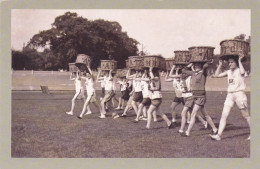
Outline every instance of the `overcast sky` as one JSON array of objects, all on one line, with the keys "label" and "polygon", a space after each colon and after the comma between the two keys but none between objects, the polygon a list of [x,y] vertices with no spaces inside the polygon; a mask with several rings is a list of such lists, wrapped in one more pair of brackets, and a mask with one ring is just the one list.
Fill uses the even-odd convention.
[{"label": "overcast sky", "polygon": [[81,16],[90,20],[101,19],[112,21],[117,21],[122,27],[123,31],[127,32],[130,37],[135,39],[143,45],[145,49],[150,54],[161,54],[164,58],[173,57],[174,55],[173,51],[178,50],[187,50],[191,46],[211,46],[215,47],[215,54],[220,54],[220,48],[219,44],[221,40],[233,38],[242,33],[249,35],[251,34],[251,29],[250,10],[190,10],[192,9],[184,10],[169,9],[157,10],[129,10],[125,9],[121,10],[71,10],[53,10],[23,9],[12,9],[11,32],[12,49],[21,50],[24,42],[26,44],[34,34],[41,32],[39,31],[50,29],[55,17],[62,15],[67,11],[74,12]]}]

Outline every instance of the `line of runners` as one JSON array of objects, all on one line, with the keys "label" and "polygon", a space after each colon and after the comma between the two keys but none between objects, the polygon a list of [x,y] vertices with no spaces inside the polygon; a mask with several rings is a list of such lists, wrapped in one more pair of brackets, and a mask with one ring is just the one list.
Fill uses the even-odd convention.
[{"label": "line of runners", "polygon": [[[167,124],[168,128],[170,128],[176,123],[176,113],[175,109],[178,104],[182,103],[184,106],[181,115],[181,125],[179,131],[180,136],[189,137],[192,129],[195,123],[196,116],[207,129],[208,124],[212,129],[212,133],[210,137],[215,140],[221,140],[221,137],[226,125],[226,121],[232,107],[236,104],[250,127],[250,116],[248,111],[247,98],[245,94],[245,88],[246,88],[244,80],[245,70],[241,62],[243,55],[239,55],[239,57],[229,57],[228,62],[229,68],[230,69],[221,73],[221,69],[223,64],[223,60],[219,60],[219,64],[213,77],[218,78],[227,77],[228,81],[227,97],[226,98],[220,121],[219,128],[216,127],[209,114],[205,111],[204,106],[206,102],[206,94],[205,87],[207,76],[206,70],[209,64],[205,62],[195,62],[188,65],[173,65],[172,69],[165,75],[165,81],[169,82],[173,82],[173,87],[175,91],[175,96],[171,105],[172,113],[172,120],[170,120],[164,113],[160,111],[160,106],[162,102],[161,85],[161,80],[158,68],[146,68],[142,70],[136,70],[134,74],[130,75],[132,70],[129,69],[126,76],[117,81],[112,70],[105,72],[104,76],[101,76],[101,71],[98,72],[96,81],[101,83],[102,90],[101,103],[99,104],[96,98],[94,78],[91,69],[88,67],[86,72],[73,72],[70,77],[70,79],[75,81],[76,94],[73,96],[71,110],[66,114],[73,115],[75,105],[75,101],[78,97],[84,101],[84,105],[81,113],[78,117],[80,120],[85,115],[92,113],[88,105],[92,103],[100,110],[100,114],[99,118],[104,119],[106,116],[107,112],[111,112],[114,119],[120,117],[116,110],[123,109],[125,102],[126,106],[121,116],[126,117],[128,111],[133,108],[136,114],[136,118],[134,120],[136,123],[140,120],[147,120],[146,128],[149,129],[152,121],[157,121],[156,114],[160,114],[162,118]],[[115,89],[116,83],[120,84],[121,95],[119,98],[118,108],[114,108],[115,102]],[[188,123],[188,128],[184,132],[185,124]],[[87,99],[84,94],[85,89],[85,85],[87,93]],[[204,117],[198,115],[199,110]],[[250,140],[250,135],[247,139]]]}]

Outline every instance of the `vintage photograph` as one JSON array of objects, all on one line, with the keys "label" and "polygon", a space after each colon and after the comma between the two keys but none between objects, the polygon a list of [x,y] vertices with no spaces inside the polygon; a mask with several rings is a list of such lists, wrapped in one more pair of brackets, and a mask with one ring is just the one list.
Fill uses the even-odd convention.
[{"label": "vintage photograph", "polygon": [[65,9],[11,9],[11,154],[11,158],[250,158],[250,84],[251,70],[250,65],[251,9]]}]

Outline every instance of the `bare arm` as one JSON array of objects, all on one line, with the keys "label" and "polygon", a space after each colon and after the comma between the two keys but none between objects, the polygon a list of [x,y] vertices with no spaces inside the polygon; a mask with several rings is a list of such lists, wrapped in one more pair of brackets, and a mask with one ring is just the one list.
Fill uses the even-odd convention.
[{"label": "bare arm", "polygon": [[222,73],[221,72],[221,68],[223,64],[223,60],[219,60],[219,64],[216,70],[214,75],[211,77],[216,78],[220,78],[228,76],[227,75],[227,71],[226,71]]},{"label": "bare arm", "polygon": [[101,70],[99,70],[97,77],[97,81],[100,82],[105,79],[103,78],[105,77],[100,77]]},{"label": "bare arm", "polygon": [[240,74],[243,75],[245,74],[245,70],[243,65],[241,61],[244,56],[243,54],[239,54],[238,64],[240,64],[238,66],[240,70]]}]

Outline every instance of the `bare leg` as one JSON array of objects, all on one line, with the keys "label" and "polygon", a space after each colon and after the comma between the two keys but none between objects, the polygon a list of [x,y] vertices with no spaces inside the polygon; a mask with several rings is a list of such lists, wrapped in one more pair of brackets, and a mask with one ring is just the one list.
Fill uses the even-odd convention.
[{"label": "bare leg", "polygon": [[206,120],[210,126],[211,126],[214,133],[218,130],[215,125],[213,121],[209,115],[205,110],[204,107],[201,107],[201,113],[205,116]]},{"label": "bare leg", "polygon": [[131,105],[132,105],[134,110],[137,116],[138,113],[138,111],[137,102],[133,101],[132,101]]},{"label": "bare leg", "polygon": [[182,118],[181,123],[181,127],[179,131],[179,132],[183,132],[186,122],[186,113],[188,112],[189,108],[184,106],[181,114]]},{"label": "bare leg", "polygon": [[157,111],[155,109],[152,113],[154,121],[155,122],[159,121],[157,119]]},{"label": "bare leg", "polygon": [[171,124],[171,122],[165,114],[160,111],[160,107],[159,106],[156,110],[161,116],[163,120],[167,123],[167,126],[170,126]]},{"label": "bare leg", "polygon": [[148,116],[146,128],[149,129],[151,124],[152,118],[152,112],[157,108],[153,105],[150,105],[150,106],[147,112],[147,116]]},{"label": "bare leg", "polygon": [[172,112],[172,122],[176,122],[176,117],[177,111],[176,113],[175,109],[179,103],[175,102],[172,102],[171,106]]},{"label": "bare leg", "polygon": [[76,93],[72,99],[72,103],[70,112],[67,112],[67,114],[72,113],[72,115],[75,107],[75,103],[76,99],[80,93],[81,92],[76,92]]},{"label": "bare leg", "polygon": [[[135,120],[135,121],[139,121],[139,118],[141,114],[142,110],[144,106],[142,103],[140,104],[139,104],[137,112],[137,116]],[[133,102],[132,101],[132,103],[133,103]],[[134,107],[134,109],[135,109],[135,108]]]},{"label": "bare leg", "polygon": [[190,123],[186,132],[187,135],[189,135],[192,128],[195,123],[196,118],[195,120],[195,118],[198,111],[200,110],[201,106],[200,106],[196,104],[195,103],[192,111],[191,118],[191,119]]},{"label": "bare leg", "polygon": [[224,130],[226,125],[226,121],[230,113],[231,109],[231,107],[229,106],[224,105],[224,107],[222,113],[220,122],[218,131],[218,135],[221,136]]}]

